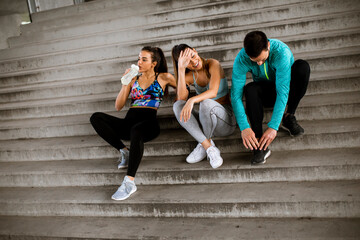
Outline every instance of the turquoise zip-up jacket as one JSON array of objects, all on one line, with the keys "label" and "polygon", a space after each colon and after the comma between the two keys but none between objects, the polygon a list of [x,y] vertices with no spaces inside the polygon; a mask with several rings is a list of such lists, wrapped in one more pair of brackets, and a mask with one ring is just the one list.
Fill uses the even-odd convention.
[{"label": "turquoise zip-up jacket", "polygon": [[250,128],[247,118],[242,100],[244,87],[246,80],[246,73],[251,72],[254,81],[270,81],[275,82],[276,90],[276,99],[271,120],[268,124],[268,127],[278,130],[280,124],[287,104],[291,77],[291,67],[294,62],[294,57],[289,47],[284,43],[279,40],[273,39],[269,39],[270,45],[270,51],[269,56],[265,63],[259,66],[256,62],[251,61],[244,48],[241,49],[234,61],[232,75],[231,100],[236,119],[241,131],[247,128]]}]

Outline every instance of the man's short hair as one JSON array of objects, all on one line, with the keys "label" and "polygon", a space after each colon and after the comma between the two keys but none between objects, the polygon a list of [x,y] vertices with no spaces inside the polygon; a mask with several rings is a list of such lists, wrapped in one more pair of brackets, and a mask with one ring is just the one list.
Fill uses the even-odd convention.
[{"label": "man's short hair", "polygon": [[266,34],[260,31],[252,31],[247,34],[244,39],[244,45],[245,51],[248,56],[252,58],[255,58],[259,56],[263,50],[267,50],[268,48],[268,40]]}]

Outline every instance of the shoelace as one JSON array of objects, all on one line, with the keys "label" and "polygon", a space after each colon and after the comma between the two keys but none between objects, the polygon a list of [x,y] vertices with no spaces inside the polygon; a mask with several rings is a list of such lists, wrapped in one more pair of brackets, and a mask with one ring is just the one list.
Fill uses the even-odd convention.
[{"label": "shoelace", "polygon": [[123,162],[125,163],[126,159],[125,152],[121,151],[120,150],[121,156],[121,160],[119,157],[118,162],[124,163]]},{"label": "shoelace", "polygon": [[199,154],[200,150],[201,152],[202,145],[200,144],[198,144],[194,150],[196,151],[193,151],[197,154]]},{"label": "shoelace", "polygon": [[211,148],[208,150],[208,154],[207,152],[209,160],[212,161],[217,157],[213,155],[216,155],[216,153],[215,149]]}]

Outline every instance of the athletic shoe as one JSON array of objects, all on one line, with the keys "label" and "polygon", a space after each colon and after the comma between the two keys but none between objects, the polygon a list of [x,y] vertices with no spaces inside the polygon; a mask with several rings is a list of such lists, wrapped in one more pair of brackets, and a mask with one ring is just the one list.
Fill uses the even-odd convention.
[{"label": "athletic shoe", "polygon": [[223,160],[221,156],[220,155],[220,151],[217,147],[213,146],[211,146],[206,150],[207,158],[209,159],[210,163],[210,164],[214,169],[219,167],[223,164]]},{"label": "athletic shoe", "polygon": [[128,167],[129,157],[129,152],[126,148],[125,150],[121,149],[120,150],[120,156],[118,160],[119,164],[118,165],[118,169],[128,168],[126,167]]},{"label": "athletic shoe", "polygon": [[121,185],[116,192],[112,195],[112,199],[115,200],[124,200],[126,199],[137,190],[137,188],[134,181],[131,180],[127,177],[129,176],[125,176],[123,181]]},{"label": "athletic shoe", "polygon": [[251,164],[255,165],[259,164],[263,164],[265,163],[267,158],[270,156],[271,152],[269,148],[265,149],[267,150],[253,150],[254,155],[253,156],[252,161],[251,159]]},{"label": "athletic shoe", "polygon": [[293,114],[289,114],[289,115],[283,118],[282,123],[282,127],[290,133],[290,135],[295,137],[303,134],[304,133],[304,129],[298,124],[296,119],[294,115]]},{"label": "athletic shoe", "polygon": [[206,156],[206,152],[204,148],[201,143],[198,143],[198,144],[194,150],[190,153],[186,159],[186,162],[191,163],[196,163],[202,161]]}]

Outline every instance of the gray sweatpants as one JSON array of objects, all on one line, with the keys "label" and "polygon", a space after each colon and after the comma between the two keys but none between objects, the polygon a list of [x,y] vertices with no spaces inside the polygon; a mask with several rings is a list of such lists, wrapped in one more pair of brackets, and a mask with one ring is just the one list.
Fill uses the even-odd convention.
[{"label": "gray sweatpants", "polygon": [[173,110],[177,119],[181,126],[187,130],[191,136],[192,136],[200,143],[206,140],[216,136],[226,136],[231,135],[234,131],[236,127],[236,120],[234,114],[230,105],[222,105],[214,100],[210,99],[205,99],[200,103],[199,112],[193,110],[190,119],[186,122],[180,121],[180,114],[186,102],[183,100],[179,100],[175,102],[173,106]]}]

